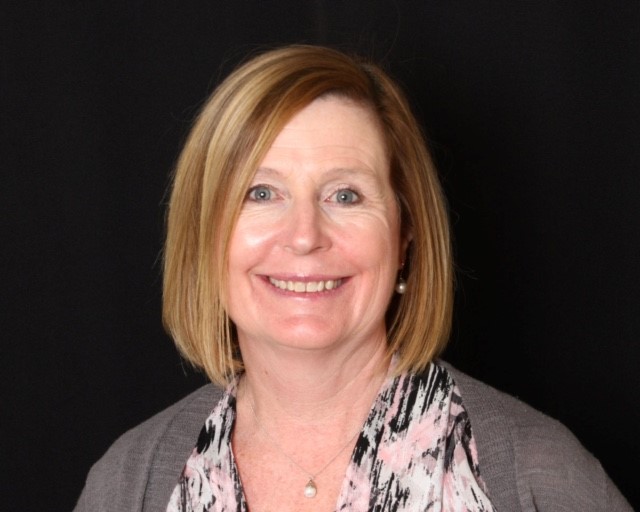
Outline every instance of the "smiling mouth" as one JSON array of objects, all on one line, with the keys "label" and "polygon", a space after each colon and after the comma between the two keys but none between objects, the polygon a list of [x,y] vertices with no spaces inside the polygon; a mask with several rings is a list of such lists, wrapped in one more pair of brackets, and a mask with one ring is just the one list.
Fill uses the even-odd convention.
[{"label": "smiling mouth", "polygon": [[296,293],[316,293],[336,289],[342,285],[342,279],[319,281],[311,281],[307,282],[278,280],[271,277],[269,277],[269,282],[274,286],[282,290],[290,291]]}]

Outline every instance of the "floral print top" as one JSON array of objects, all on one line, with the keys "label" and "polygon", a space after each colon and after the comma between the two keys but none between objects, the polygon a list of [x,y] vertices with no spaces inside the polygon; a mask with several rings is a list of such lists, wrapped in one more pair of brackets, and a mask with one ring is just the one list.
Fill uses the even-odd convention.
[{"label": "floral print top", "polygon": [[[335,510],[352,512],[495,511],[479,472],[476,446],[469,418],[456,385],[445,368],[432,363],[424,373],[388,377],[377,396],[357,440],[344,479]],[[194,449],[171,496],[166,512],[249,512],[232,451],[231,441],[236,409],[236,383],[232,383],[207,419]]]}]

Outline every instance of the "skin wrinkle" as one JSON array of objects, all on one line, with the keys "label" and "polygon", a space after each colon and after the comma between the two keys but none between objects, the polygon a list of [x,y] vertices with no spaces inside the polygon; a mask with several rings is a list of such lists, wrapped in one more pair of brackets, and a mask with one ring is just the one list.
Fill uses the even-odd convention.
[{"label": "skin wrinkle", "polygon": [[[235,233],[241,232],[246,224],[251,226],[251,237],[245,239],[245,252],[255,252],[273,236],[274,252],[287,259],[287,252],[306,254],[305,258],[288,258],[289,265],[258,262],[254,274],[295,281],[296,275],[307,279],[324,278],[348,278],[349,282],[341,288],[345,288],[352,283],[355,288],[360,277],[358,257],[349,263],[348,252],[340,253],[336,248],[344,241],[354,244],[375,236],[382,249],[369,247],[379,260],[363,273],[368,292],[363,297],[379,296],[378,317],[368,321],[376,323],[379,332],[384,334],[384,314],[399,265],[399,222],[395,197],[389,182],[389,168],[380,133],[376,133],[378,148],[362,150],[358,147],[352,152],[347,146],[318,143],[318,147],[310,147],[303,142],[299,149],[286,142],[281,144],[282,137],[288,138],[322,137],[322,130],[298,130],[287,125],[274,143],[268,154],[268,165],[262,164],[251,186],[264,185],[273,191],[273,197],[267,201],[247,200],[239,219]],[[345,185],[359,194],[360,200],[353,204],[343,205],[334,201],[332,195]],[[346,309],[364,309],[365,298],[356,298],[354,293],[344,301]],[[325,105],[332,104],[349,105],[349,109],[370,116],[369,111],[341,100],[331,99],[318,102]],[[367,141],[366,137],[358,136],[353,143],[357,145]],[[273,306],[277,298],[263,299],[267,306]],[[310,254],[315,251],[328,253],[325,258]],[[385,269],[383,280],[378,269]],[[389,261],[397,260],[397,265],[389,265]],[[273,226],[281,222],[278,229],[274,232]],[[303,310],[300,315],[313,316]],[[245,315],[237,315],[242,323]],[[278,268],[277,274],[269,268]],[[386,233],[393,233],[388,239]]]}]

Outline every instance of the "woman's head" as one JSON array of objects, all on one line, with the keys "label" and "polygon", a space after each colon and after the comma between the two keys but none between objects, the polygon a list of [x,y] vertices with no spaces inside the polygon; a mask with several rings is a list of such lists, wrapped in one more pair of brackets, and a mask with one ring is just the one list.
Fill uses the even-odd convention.
[{"label": "woman's head", "polygon": [[195,365],[203,368],[214,382],[222,383],[241,367],[235,329],[228,316],[227,276],[230,239],[253,177],[277,136],[294,116],[318,98],[335,96],[365,107],[377,119],[388,156],[390,182],[399,208],[401,238],[410,241],[402,274],[409,286],[405,295],[393,297],[386,313],[389,352],[400,352],[399,370],[423,368],[444,347],[449,331],[452,297],[452,275],[449,235],[445,204],[435,171],[419,128],[400,89],[377,67],[326,48],[306,46],[294,46],[271,51],[252,59],[232,73],[217,89],[205,105],[191,132],[177,165],[169,207],[164,276],[164,322],[184,356]]}]

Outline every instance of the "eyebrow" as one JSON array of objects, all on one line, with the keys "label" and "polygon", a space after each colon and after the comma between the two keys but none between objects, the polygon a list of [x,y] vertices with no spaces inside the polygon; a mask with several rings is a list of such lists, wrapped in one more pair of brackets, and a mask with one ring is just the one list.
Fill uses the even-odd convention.
[{"label": "eyebrow", "polygon": [[[330,176],[360,176],[365,175],[378,181],[380,176],[372,169],[361,167],[337,167],[328,169],[327,172]],[[264,175],[277,177],[281,177],[285,174],[277,169],[269,167],[261,167],[256,170],[255,176],[260,175]]]},{"label": "eyebrow", "polygon": [[267,167],[258,167],[257,171],[256,169],[255,175],[262,174],[277,176],[282,176],[281,172],[273,168]]}]

